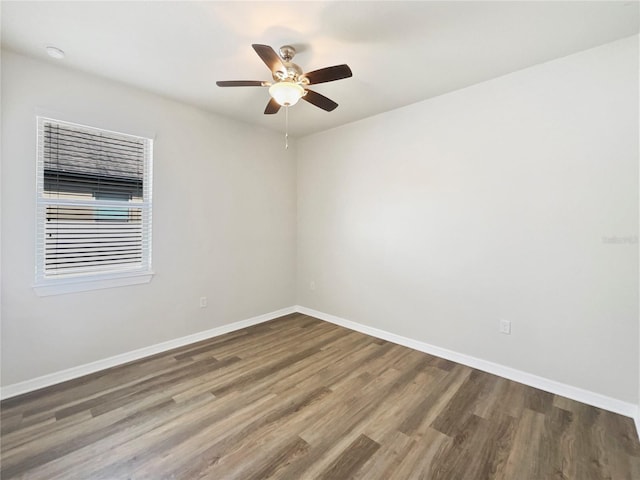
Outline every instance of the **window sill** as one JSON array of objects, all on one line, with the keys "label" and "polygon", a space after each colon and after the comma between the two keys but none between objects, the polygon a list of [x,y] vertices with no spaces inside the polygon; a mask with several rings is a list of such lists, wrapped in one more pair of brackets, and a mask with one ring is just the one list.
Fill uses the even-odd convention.
[{"label": "window sill", "polygon": [[74,277],[53,279],[49,279],[36,284],[32,287],[38,296],[45,296],[58,295],[86,291],[149,283],[154,275],[153,271],[146,271],[144,272],[124,272],[116,274],[107,274],[95,275],[88,277]]}]

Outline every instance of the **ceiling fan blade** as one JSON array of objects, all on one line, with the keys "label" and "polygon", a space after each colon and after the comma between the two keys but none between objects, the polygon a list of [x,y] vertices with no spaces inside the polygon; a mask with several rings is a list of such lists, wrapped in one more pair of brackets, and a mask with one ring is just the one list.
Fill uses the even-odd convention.
[{"label": "ceiling fan blade", "polygon": [[326,111],[333,111],[338,105],[337,103],[326,97],[316,92],[310,90],[306,90],[306,94],[301,98],[308,102]]},{"label": "ceiling fan blade", "polygon": [[265,109],[264,114],[274,114],[278,112],[281,107],[281,105],[277,103],[275,99],[271,98],[267,105]]},{"label": "ceiling fan blade", "polygon": [[254,81],[235,80],[231,81],[216,81],[216,85],[220,87],[231,87],[252,86],[267,86],[269,82],[258,81]]},{"label": "ceiling fan blade", "polygon": [[283,70],[284,66],[280,58],[276,52],[271,47],[267,45],[257,44],[252,44],[253,49],[255,50],[258,55],[272,72],[279,70]]},{"label": "ceiling fan blade", "polygon": [[324,68],[306,73],[302,76],[306,77],[311,85],[328,82],[351,77],[352,76],[352,72],[348,65],[344,64]]}]

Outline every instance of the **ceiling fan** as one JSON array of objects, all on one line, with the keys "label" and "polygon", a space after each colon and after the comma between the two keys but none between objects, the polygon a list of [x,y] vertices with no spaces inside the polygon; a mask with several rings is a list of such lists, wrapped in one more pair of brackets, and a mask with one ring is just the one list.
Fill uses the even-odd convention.
[{"label": "ceiling fan", "polygon": [[276,114],[282,106],[288,107],[297,103],[300,98],[326,111],[334,110],[339,105],[330,99],[314,91],[307,88],[307,86],[351,77],[352,73],[349,67],[345,64],[328,67],[306,73],[296,64],[291,61],[296,53],[295,48],[288,45],[282,46],[279,51],[279,56],[269,45],[253,44],[253,49],[272,72],[273,82],[263,81],[249,81],[239,80],[215,82],[220,87],[235,87],[248,86],[269,87],[270,100],[265,109],[264,114]]}]

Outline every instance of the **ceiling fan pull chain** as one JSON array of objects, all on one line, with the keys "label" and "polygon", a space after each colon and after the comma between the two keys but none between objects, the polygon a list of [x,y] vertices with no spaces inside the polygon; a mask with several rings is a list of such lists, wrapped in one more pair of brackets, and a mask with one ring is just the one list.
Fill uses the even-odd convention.
[{"label": "ceiling fan pull chain", "polygon": [[285,107],[285,149],[288,149],[288,122],[289,124],[288,113],[289,107],[287,104]]}]

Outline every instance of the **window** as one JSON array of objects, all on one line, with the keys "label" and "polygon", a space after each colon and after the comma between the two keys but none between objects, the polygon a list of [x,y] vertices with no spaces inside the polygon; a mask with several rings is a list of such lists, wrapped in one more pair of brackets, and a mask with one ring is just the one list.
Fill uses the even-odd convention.
[{"label": "window", "polygon": [[151,186],[152,140],[46,118],[38,117],[36,291],[40,294],[61,293],[149,281],[151,273]]}]

